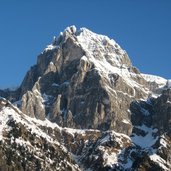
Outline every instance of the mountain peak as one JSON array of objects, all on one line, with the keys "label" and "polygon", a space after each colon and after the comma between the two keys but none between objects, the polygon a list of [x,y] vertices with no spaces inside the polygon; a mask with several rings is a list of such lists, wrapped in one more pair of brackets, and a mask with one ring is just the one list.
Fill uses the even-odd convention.
[{"label": "mountain peak", "polygon": [[[54,42],[46,48],[42,54],[38,56],[37,64],[28,72],[21,86],[21,91],[22,103],[21,108],[24,113],[30,113],[29,110],[36,118],[43,119],[47,117],[54,121],[63,125],[61,126],[72,126],[76,128],[90,128],[88,127],[103,129],[114,128],[116,124],[108,122],[108,118],[112,117],[113,113],[117,113],[119,122],[121,122],[127,118],[129,121],[129,111],[123,111],[121,115],[120,108],[116,103],[111,106],[110,101],[116,101],[124,95],[126,108],[131,99],[142,99],[147,97],[149,89],[148,88],[147,83],[136,68],[132,66],[131,62],[126,52],[113,40],[106,36],[97,34],[85,28],[77,30],[75,26],[71,26],[66,28],[63,33],[60,33],[59,37],[54,39]],[[82,122],[81,118],[84,116],[86,118],[91,117],[91,121]],[[45,94],[48,99],[48,106],[44,104],[43,98]],[[130,128],[126,131],[128,135],[131,128],[130,124],[126,124]],[[54,106],[54,110],[48,108],[52,105]],[[33,99],[28,104],[29,98]],[[101,114],[101,119],[96,117]],[[35,93],[35,87],[38,92],[40,93]],[[95,90],[98,90],[98,94]],[[64,118],[65,122],[62,121]]]},{"label": "mountain peak", "polygon": [[64,30],[63,34],[65,34],[67,32],[71,34],[75,34],[77,31],[77,29],[75,25],[73,25],[68,27]]},{"label": "mountain peak", "polygon": [[56,37],[55,37],[53,42],[45,48],[44,52],[49,51],[47,50],[52,50],[60,48],[63,44],[70,40],[70,44],[75,44],[75,46],[80,46],[85,53],[86,53],[87,57],[93,60],[96,59],[96,60],[112,62],[112,66],[113,65],[120,67],[124,65],[128,67],[132,66],[131,65],[131,62],[125,50],[124,50],[112,39],[104,35],[97,34],[84,27],[79,29],[79,31],[75,26],[71,26],[66,28],[63,32],[61,32],[57,39]]}]

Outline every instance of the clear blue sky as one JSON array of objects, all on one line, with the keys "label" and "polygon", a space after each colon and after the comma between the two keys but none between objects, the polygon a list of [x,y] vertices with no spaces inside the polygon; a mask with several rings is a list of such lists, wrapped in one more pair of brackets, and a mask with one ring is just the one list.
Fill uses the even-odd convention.
[{"label": "clear blue sky", "polygon": [[128,53],[134,65],[140,69],[143,72],[162,76],[166,78],[171,78],[171,13],[171,0],[31,0],[27,1],[19,0],[1,0],[0,3],[0,88],[15,86],[20,84],[29,67],[36,63],[37,55],[45,48],[47,44],[50,44],[54,35],[56,36],[68,26],[72,25],[76,25],[76,27],[86,27],[95,32],[107,35],[108,36],[118,42]]}]

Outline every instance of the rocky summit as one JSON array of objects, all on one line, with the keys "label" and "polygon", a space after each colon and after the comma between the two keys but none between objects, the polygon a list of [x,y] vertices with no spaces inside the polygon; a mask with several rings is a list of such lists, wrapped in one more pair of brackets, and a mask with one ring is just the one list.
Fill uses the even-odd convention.
[{"label": "rocky summit", "polygon": [[167,80],[158,76],[141,73],[137,68],[133,66],[126,51],[121,48],[115,41],[106,36],[97,34],[85,28],[77,30],[74,25],[65,29],[58,37],[54,37],[53,42],[45,48],[37,58],[37,62],[27,73],[20,86],[15,90],[0,90],[0,170],[5,171],[104,171],[171,171],[171,80]]}]

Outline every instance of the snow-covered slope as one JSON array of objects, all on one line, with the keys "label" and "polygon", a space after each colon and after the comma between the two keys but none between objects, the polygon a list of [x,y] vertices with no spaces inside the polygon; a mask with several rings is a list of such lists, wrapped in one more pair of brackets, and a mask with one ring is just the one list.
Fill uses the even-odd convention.
[{"label": "snow-covered slope", "polygon": [[169,88],[171,88],[170,80],[168,80],[159,76],[147,74],[141,74],[141,75],[148,83],[151,96],[156,98],[157,97],[161,95],[163,90],[165,90]]},{"label": "snow-covered slope", "polygon": [[78,165],[72,160],[70,154],[69,156],[68,151],[58,140],[58,138],[49,134],[48,131],[55,129],[57,129],[56,133],[57,132],[61,132],[60,127],[48,121],[47,120],[43,122],[39,120],[31,118],[24,114],[18,109],[9,102],[8,101],[8,106],[0,108],[0,151],[1,149],[0,158],[1,158],[0,169],[4,171],[9,169],[16,170],[41,170],[79,170]]},{"label": "snow-covered slope", "polygon": [[159,88],[164,88],[162,87],[166,86],[167,80],[164,78],[158,76],[147,74],[141,74],[145,80],[146,80],[150,83],[156,83],[157,84]]},{"label": "snow-covered slope", "polygon": [[[59,127],[58,125],[47,120],[44,121],[31,118],[23,113],[9,102],[5,100],[4,106],[0,110],[0,148],[1,150],[0,157],[4,159],[4,165],[0,164],[0,169],[6,169],[13,168],[14,170],[19,167],[22,169],[29,168],[34,171],[39,170],[44,170],[44,169],[53,171],[60,170],[100,170],[124,170],[128,169],[136,170],[139,166],[134,163],[143,165],[145,169],[146,167],[141,159],[139,164],[139,159],[146,157],[147,162],[151,162],[153,164],[148,168],[152,167],[161,170],[169,171],[169,165],[161,153],[160,149],[167,149],[170,141],[167,136],[163,135],[159,136],[158,130],[144,125],[135,127],[138,132],[136,130],[130,137],[126,135],[118,133],[114,131],[108,131],[102,132],[98,130],[93,130],[89,129],[83,130]],[[7,162],[4,158],[8,158]],[[8,156],[10,152],[10,159]]]}]

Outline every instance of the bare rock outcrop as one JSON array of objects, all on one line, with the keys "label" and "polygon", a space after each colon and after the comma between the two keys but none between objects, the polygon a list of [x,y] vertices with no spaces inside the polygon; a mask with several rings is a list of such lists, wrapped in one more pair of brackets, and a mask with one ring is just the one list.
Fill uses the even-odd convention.
[{"label": "bare rock outcrop", "polygon": [[[130,134],[132,130],[132,126],[130,121],[131,115],[129,111],[130,104],[133,100],[145,98],[148,96],[148,88],[147,81],[141,76],[139,71],[134,67],[133,67],[127,54],[114,40],[110,40],[108,37],[96,34],[84,28],[77,30],[73,25],[61,33],[59,37],[55,39],[53,43],[46,48],[38,57],[37,64],[30,69],[22,83],[20,88],[21,92],[20,96],[22,100],[21,110],[25,113],[35,118],[44,119],[47,115],[53,122],[57,122],[60,126],[73,126],[76,128],[91,128],[103,130],[113,129],[123,133]],[[43,94],[54,97],[48,104],[52,109],[47,110],[48,106],[45,105],[45,110],[41,107],[43,103],[41,97],[43,98]],[[33,88],[38,83],[38,94],[34,93]],[[60,97],[60,106],[59,103],[59,95]]]}]

